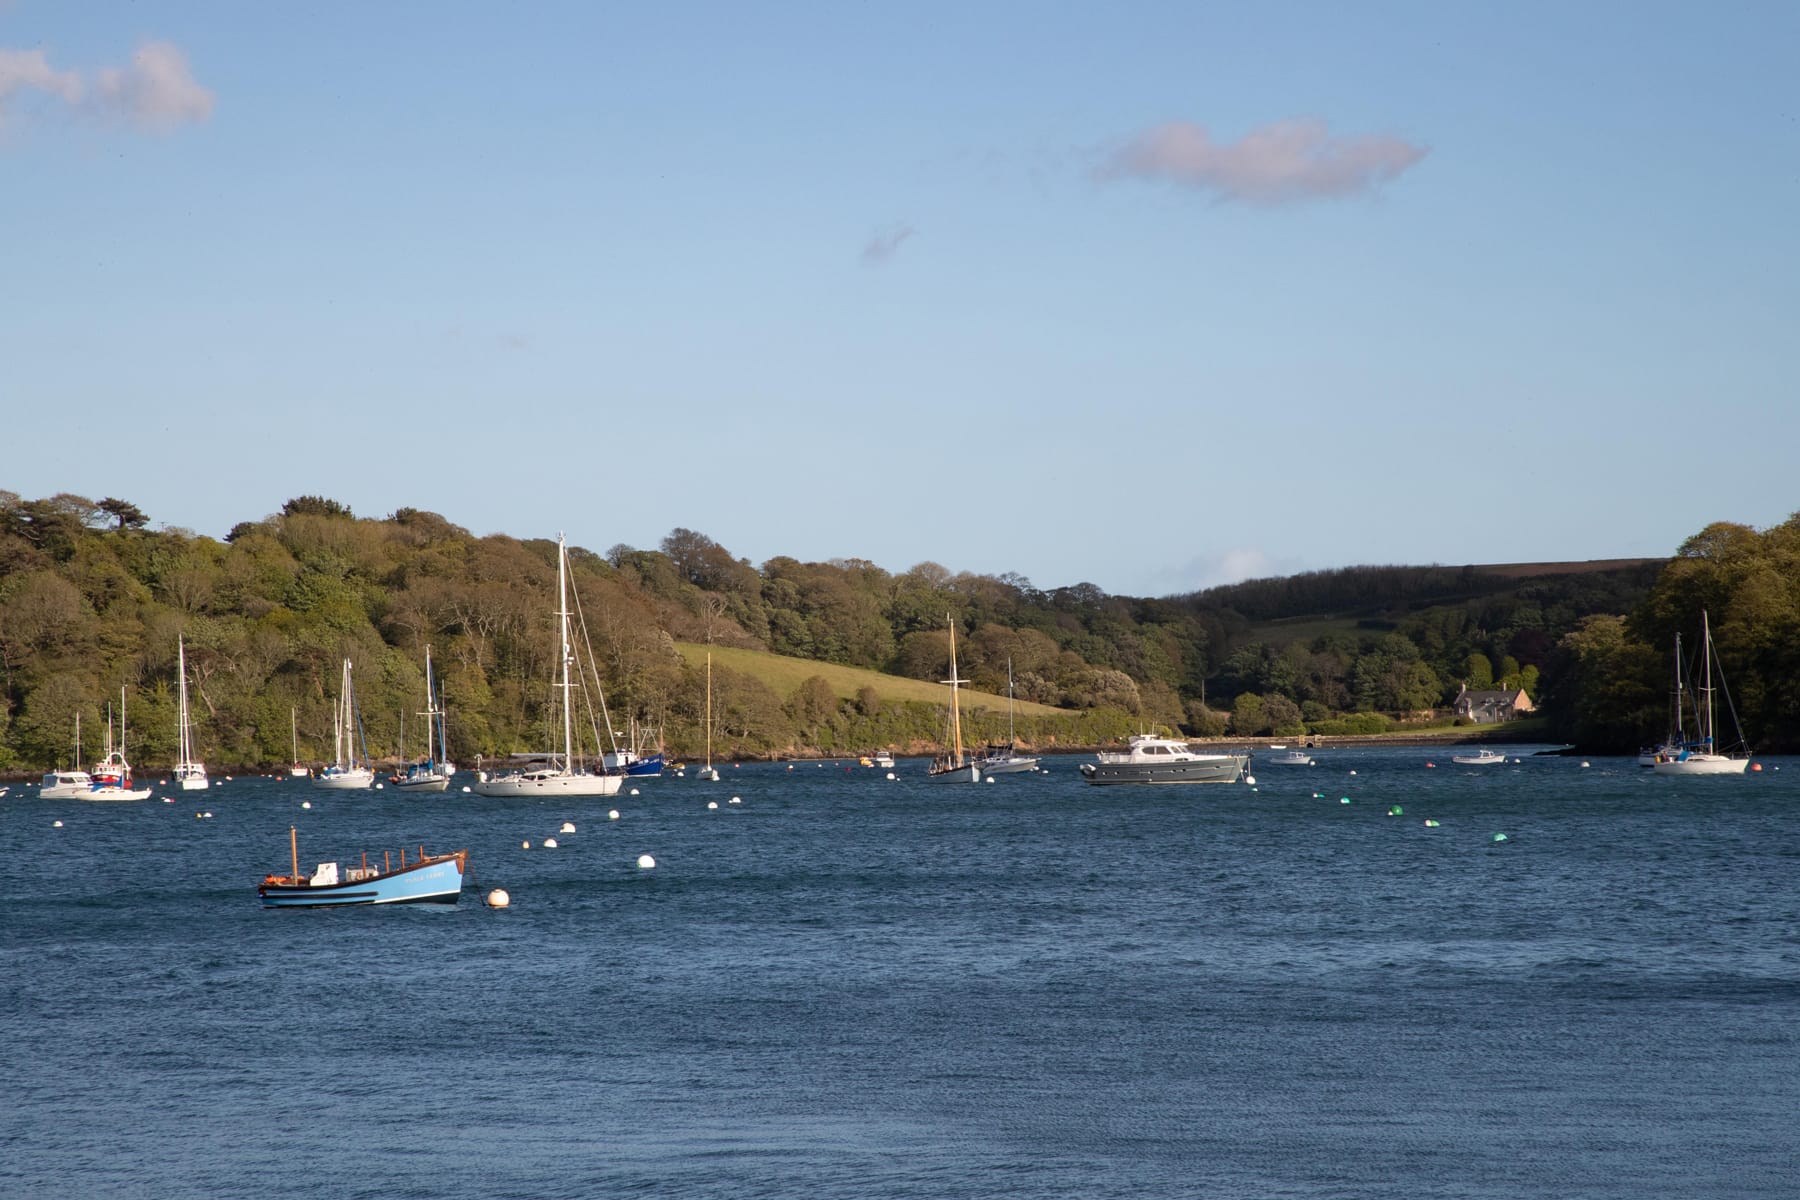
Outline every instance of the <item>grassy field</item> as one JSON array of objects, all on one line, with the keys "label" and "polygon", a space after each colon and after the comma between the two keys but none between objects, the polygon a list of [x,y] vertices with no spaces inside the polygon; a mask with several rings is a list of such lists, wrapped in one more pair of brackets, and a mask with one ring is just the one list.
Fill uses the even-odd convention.
[{"label": "grassy field", "polygon": [[[805,679],[816,675],[824,678],[840,698],[853,699],[862,687],[872,687],[884,700],[899,701],[913,700],[939,705],[948,704],[948,689],[944,685],[857,668],[782,656],[767,652],[714,646],[711,650],[714,663],[760,680],[782,699],[789,697]],[[964,688],[960,695],[964,710],[992,709],[1004,713],[1007,705],[1006,697]],[[1069,712],[1040,704],[1016,701],[1019,716],[1069,717]],[[675,646],[689,664],[703,665],[708,646],[677,642]]]}]

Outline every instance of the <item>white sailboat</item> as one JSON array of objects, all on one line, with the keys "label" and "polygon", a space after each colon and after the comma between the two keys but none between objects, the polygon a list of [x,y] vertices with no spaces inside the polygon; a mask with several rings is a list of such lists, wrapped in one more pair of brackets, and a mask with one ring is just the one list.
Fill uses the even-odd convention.
[{"label": "white sailboat", "polygon": [[210,785],[204,766],[195,756],[191,728],[186,677],[184,640],[178,634],[178,759],[173,768],[174,777],[180,789],[186,791],[204,790]]},{"label": "white sailboat", "polygon": [[348,790],[367,789],[374,781],[374,772],[367,764],[366,749],[359,759],[356,751],[360,726],[352,685],[352,662],[347,657],[343,662],[340,694],[334,714],[334,761],[323,768],[313,780],[313,787],[332,790]]},{"label": "white sailboat", "polygon": [[131,767],[126,756],[126,689],[122,686],[119,716],[119,742],[116,751],[112,745],[112,725],[109,705],[107,729],[107,748],[104,758],[91,770],[92,784],[88,792],[78,798],[90,800],[125,801],[146,799],[152,795],[152,789],[148,787],[137,789],[132,787]]},{"label": "white sailboat", "polygon": [[290,777],[304,778],[310,774],[310,769],[300,762],[298,755],[297,734],[297,707],[291,707],[292,758],[288,773]]},{"label": "white sailboat", "polygon": [[1678,754],[1686,740],[1683,728],[1684,710],[1686,691],[1681,636],[1678,631],[1675,636],[1675,672],[1671,703],[1669,732],[1662,742],[1654,746],[1640,749],[1637,760],[1640,767],[1653,768],[1662,756]]},{"label": "white sailboat", "polygon": [[949,715],[952,744],[950,752],[934,759],[928,769],[927,778],[933,782],[979,783],[982,774],[980,766],[968,760],[964,751],[960,722],[959,687],[964,681],[958,678],[955,650],[955,622],[950,619],[950,678],[944,681],[950,686],[951,694]]},{"label": "white sailboat", "polygon": [[712,734],[713,728],[712,705],[712,661],[710,651],[706,655],[705,684],[705,765],[697,773],[697,779],[705,781],[718,782],[720,778],[719,771],[712,765]]},{"label": "white sailboat", "polygon": [[1027,772],[1035,770],[1039,760],[1034,756],[1021,755],[1017,751],[1014,729],[1014,689],[1011,658],[1008,657],[1008,739],[1004,745],[989,745],[975,761],[982,773],[990,776],[994,775]]},{"label": "white sailboat", "polygon": [[[1722,752],[1716,740],[1716,728],[1713,677],[1716,655],[1711,641],[1708,615],[1703,611],[1702,673],[1704,678],[1698,697],[1699,739],[1658,754],[1652,768],[1657,774],[1676,775],[1729,775],[1746,773],[1751,753],[1744,744],[1741,727],[1737,729],[1737,741]],[[1723,673],[1721,668],[1720,681],[1723,686]]]},{"label": "white sailboat", "polygon": [[446,792],[454,768],[453,764],[438,761],[436,755],[442,748],[442,725],[443,711],[437,702],[431,666],[431,649],[427,644],[425,655],[425,672],[427,707],[420,715],[424,717],[427,731],[427,753],[423,761],[405,764],[393,780],[395,788],[405,792]]},{"label": "white sailboat", "polygon": [[619,791],[624,776],[575,769],[572,700],[574,686],[570,676],[570,665],[574,657],[570,636],[570,614],[568,600],[568,554],[564,537],[558,534],[558,617],[561,670],[560,693],[563,739],[561,756],[539,756],[540,765],[532,765],[491,775],[486,771],[478,771],[474,791],[484,796],[505,798],[535,796],[611,796]]}]

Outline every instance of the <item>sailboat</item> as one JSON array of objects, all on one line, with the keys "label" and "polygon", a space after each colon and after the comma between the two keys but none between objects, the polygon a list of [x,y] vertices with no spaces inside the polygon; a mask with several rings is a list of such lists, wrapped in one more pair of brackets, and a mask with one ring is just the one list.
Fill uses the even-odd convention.
[{"label": "sailboat", "polygon": [[1017,751],[1014,730],[1014,690],[1011,658],[1008,662],[1008,713],[1009,717],[1008,740],[1002,745],[988,745],[976,759],[976,763],[981,772],[987,775],[993,775],[1028,772],[1037,768],[1038,760],[1035,756],[1020,755]]},{"label": "sailboat", "polygon": [[705,765],[697,774],[697,779],[714,782],[720,781],[720,774],[712,764],[712,733],[713,729],[712,706],[712,658],[709,650],[706,659],[705,726]]},{"label": "sailboat", "polygon": [[436,756],[443,746],[443,711],[437,702],[432,675],[430,646],[427,645],[425,654],[426,710],[419,714],[425,718],[427,737],[427,753],[424,760],[407,764],[393,780],[394,786],[399,790],[407,792],[442,792],[447,790],[450,777],[454,770],[453,764],[438,761]]},{"label": "sailboat", "polygon": [[347,657],[343,662],[340,694],[334,714],[334,761],[323,768],[313,780],[313,786],[324,789],[339,790],[366,789],[374,782],[374,772],[367,764],[366,748],[359,759],[356,752],[361,726],[352,688],[352,662]]},{"label": "sailboat", "polygon": [[1637,760],[1640,767],[1653,768],[1658,760],[1665,754],[1673,755],[1679,752],[1685,740],[1682,723],[1686,690],[1683,668],[1681,635],[1678,631],[1675,636],[1675,668],[1674,685],[1672,693],[1669,733],[1659,745],[1640,749]]},{"label": "sailboat", "polygon": [[558,606],[555,614],[558,620],[561,670],[560,684],[563,743],[561,755],[534,756],[539,765],[531,765],[493,775],[478,770],[474,792],[488,797],[563,796],[611,796],[619,791],[623,777],[575,769],[570,665],[574,655],[570,639],[570,615],[568,599],[568,554],[564,537],[558,534]]},{"label": "sailboat", "polygon": [[949,716],[952,739],[952,752],[936,757],[928,768],[927,779],[933,782],[979,782],[982,774],[980,766],[965,757],[960,722],[959,686],[966,681],[958,679],[955,650],[955,623],[950,619],[950,678],[944,681],[951,687]]},{"label": "sailboat", "polygon": [[179,787],[183,791],[205,790],[209,784],[204,765],[195,758],[189,711],[185,664],[184,640],[178,635],[178,759],[173,768],[173,773]]},{"label": "sailboat", "polygon": [[[1744,745],[1741,727],[1737,729],[1737,741],[1731,745],[1729,753],[1722,753],[1716,741],[1713,672],[1717,657],[1711,640],[1708,614],[1703,610],[1702,619],[1703,641],[1701,658],[1703,679],[1698,698],[1699,738],[1658,756],[1652,769],[1658,774],[1681,775],[1724,775],[1745,773],[1749,762],[1749,749]],[[1721,688],[1724,682],[1722,668],[1720,674]]]},{"label": "sailboat", "polygon": [[288,772],[289,777],[307,777],[310,773],[310,769],[301,763],[298,756],[297,735],[297,707],[291,707],[292,759]]},{"label": "sailboat", "polygon": [[80,799],[124,801],[147,799],[152,793],[152,788],[133,789],[131,768],[125,754],[126,722],[125,688],[121,686],[121,699],[119,717],[119,742],[116,751],[112,745],[112,724],[109,704],[107,728],[107,746],[104,758],[91,771],[92,786]]}]

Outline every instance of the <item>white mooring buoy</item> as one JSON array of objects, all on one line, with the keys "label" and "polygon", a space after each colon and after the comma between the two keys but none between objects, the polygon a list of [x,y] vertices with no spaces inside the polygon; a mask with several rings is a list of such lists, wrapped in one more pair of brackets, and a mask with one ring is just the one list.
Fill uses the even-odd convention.
[{"label": "white mooring buoy", "polygon": [[565,834],[571,834],[576,832],[576,826],[571,822],[564,822],[558,832]]},{"label": "white mooring buoy", "polygon": [[647,870],[655,868],[656,864],[655,859],[649,854],[641,854],[637,860],[637,864],[640,869]]},{"label": "white mooring buoy", "polygon": [[496,888],[487,893],[486,902],[490,908],[507,908],[510,903],[510,896],[504,889]]}]

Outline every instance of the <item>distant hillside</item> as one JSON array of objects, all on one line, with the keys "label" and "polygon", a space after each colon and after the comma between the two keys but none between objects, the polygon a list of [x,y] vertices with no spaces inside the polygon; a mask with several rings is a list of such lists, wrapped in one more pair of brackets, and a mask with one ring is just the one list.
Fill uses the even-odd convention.
[{"label": "distant hillside", "polygon": [[[824,678],[840,700],[855,700],[863,688],[873,688],[885,701],[916,702],[943,707],[949,703],[946,685],[858,668],[808,660],[761,651],[715,646],[710,648],[715,666],[728,668],[757,679],[777,695],[785,698],[796,692],[804,681],[815,676]],[[959,700],[965,714],[990,710],[1005,715],[1008,698],[964,687]],[[1067,711],[1023,700],[1015,702],[1016,713],[1022,717],[1067,717]],[[709,648],[702,644],[678,642],[674,645],[690,668],[702,668]]]}]

